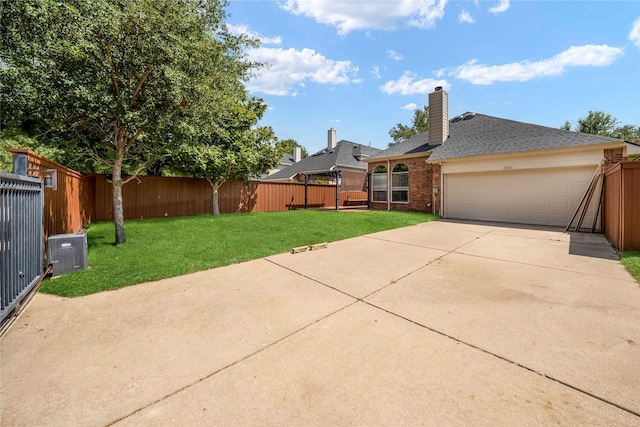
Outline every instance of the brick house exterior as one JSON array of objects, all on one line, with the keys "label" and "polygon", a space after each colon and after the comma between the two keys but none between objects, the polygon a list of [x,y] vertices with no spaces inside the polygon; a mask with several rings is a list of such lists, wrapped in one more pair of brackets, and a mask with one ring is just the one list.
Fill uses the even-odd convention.
[{"label": "brick house exterior", "polygon": [[604,160],[603,170],[631,155],[640,155],[640,147],[618,139],[558,129],[470,112],[448,119],[448,93],[438,86],[429,96],[429,129],[373,155],[364,160],[372,177],[370,187],[371,209],[414,211],[438,214],[446,218],[560,226],[566,226],[588,188],[597,167]]},{"label": "brick house exterior", "polygon": [[[440,209],[440,169],[439,165],[426,164],[426,157],[416,157],[411,158],[390,160],[388,165],[386,161],[373,161],[369,163],[368,171],[371,175],[377,166],[382,166],[386,168],[390,171],[398,164],[404,164],[408,167],[409,179],[409,190],[408,202],[394,202],[390,200],[390,196],[387,197],[388,201],[380,202],[371,201],[370,209],[381,210],[386,210],[417,211],[437,214]],[[437,189],[435,195],[433,188]]]}]

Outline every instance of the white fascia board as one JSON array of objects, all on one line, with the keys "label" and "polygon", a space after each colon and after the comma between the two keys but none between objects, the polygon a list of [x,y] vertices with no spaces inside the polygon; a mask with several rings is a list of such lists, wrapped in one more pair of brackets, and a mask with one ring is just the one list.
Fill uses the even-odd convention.
[{"label": "white fascia board", "polygon": [[565,149],[559,149],[481,156],[441,161],[442,174],[453,173],[486,172],[492,171],[515,170],[591,166],[596,167],[604,157],[604,149],[610,147],[594,146],[582,146],[577,148]]}]

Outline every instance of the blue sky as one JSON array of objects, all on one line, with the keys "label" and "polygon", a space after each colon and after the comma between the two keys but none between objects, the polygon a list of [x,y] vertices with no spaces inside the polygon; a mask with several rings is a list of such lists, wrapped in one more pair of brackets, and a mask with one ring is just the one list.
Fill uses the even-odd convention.
[{"label": "blue sky", "polygon": [[246,52],[250,58],[272,64],[246,85],[253,96],[263,97],[269,108],[260,124],[272,126],[279,139],[294,138],[311,153],[325,147],[328,128],[335,128],[339,138],[384,149],[391,140],[388,132],[397,123],[410,124],[415,109],[427,104],[428,92],[441,85],[449,92],[449,117],[470,111],[557,128],[568,119],[574,124],[590,110],[601,110],[614,116],[623,124],[640,125],[640,1],[544,1],[494,0],[490,1],[402,0],[383,1],[313,0],[252,1],[230,0],[227,23],[232,31],[250,34],[262,40],[262,47]]}]

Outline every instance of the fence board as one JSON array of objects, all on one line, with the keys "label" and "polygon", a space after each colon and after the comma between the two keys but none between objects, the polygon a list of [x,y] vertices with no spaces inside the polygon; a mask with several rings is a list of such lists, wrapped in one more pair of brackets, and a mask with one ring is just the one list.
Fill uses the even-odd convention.
[{"label": "fence board", "polygon": [[640,250],[640,162],[633,162],[625,161],[619,163],[608,170],[604,176],[605,193],[603,211],[604,232],[616,248],[621,251],[632,250]]},{"label": "fence board", "polygon": [[[7,149],[13,153],[27,154],[28,160],[28,169],[57,169],[57,191],[50,188],[44,188],[44,227],[45,237],[56,234],[74,233],[82,229],[94,219],[95,186],[92,178],[83,175],[66,167],[51,161],[29,150],[17,149]],[[42,179],[46,174],[39,172],[31,171],[27,174]]]}]

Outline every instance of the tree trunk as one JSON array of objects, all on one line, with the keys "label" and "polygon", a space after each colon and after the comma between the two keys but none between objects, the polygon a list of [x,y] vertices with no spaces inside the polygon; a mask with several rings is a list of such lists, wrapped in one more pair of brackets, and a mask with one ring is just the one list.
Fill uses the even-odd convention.
[{"label": "tree trunk", "polygon": [[118,245],[126,242],[124,223],[122,189],[123,183],[121,173],[122,175],[122,167],[123,159],[119,157],[114,163],[112,173],[113,210],[114,214],[115,235],[116,239],[115,244]]},{"label": "tree trunk", "polygon": [[223,183],[224,181],[208,179],[206,180],[209,182],[212,187],[212,213],[215,217],[220,215],[219,207],[218,190]]}]

